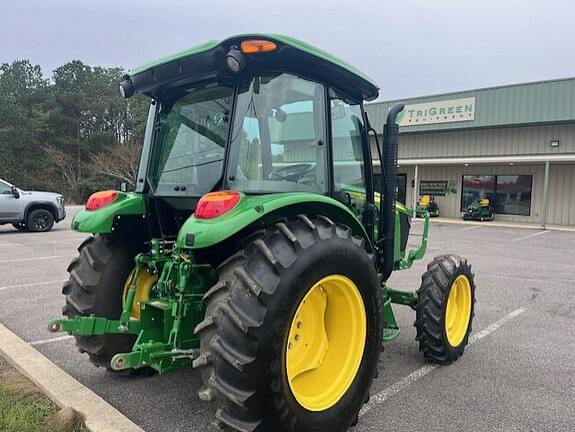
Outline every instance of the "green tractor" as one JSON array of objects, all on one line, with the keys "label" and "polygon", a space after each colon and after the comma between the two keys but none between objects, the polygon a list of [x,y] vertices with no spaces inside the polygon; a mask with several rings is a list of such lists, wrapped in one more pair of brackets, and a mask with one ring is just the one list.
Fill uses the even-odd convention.
[{"label": "green tractor", "polygon": [[[396,290],[386,284],[393,271],[407,269],[425,254],[430,220],[426,214],[420,246],[407,251],[412,210],[395,202],[398,132],[396,117],[404,107],[398,104],[389,111],[382,145],[370,146],[368,134],[373,133],[362,103],[378,97],[378,86],[359,70],[326,52],[287,36],[258,34],[235,36],[222,41],[213,41],[142,66],[125,76],[119,90],[126,99],[137,92],[152,98],[135,192],[104,191],[93,194],[71,223],[74,230],[90,234],[67,269],[71,276],[62,289],[66,297],[65,318],[50,321],[49,330],[74,334],[78,346],[94,364],[115,371],[154,370],[161,374],[188,367],[199,369],[203,382],[198,397],[211,404],[215,424],[232,431],[345,431],[356,422],[374,379],[382,346],[400,335],[391,304],[407,305],[415,310],[418,346],[428,360],[447,365],[462,356],[471,328],[476,290],[469,262],[455,255],[437,256],[429,265],[416,292]],[[379,161],[383,173],[382,196],[375,192],[373,155]]]}]

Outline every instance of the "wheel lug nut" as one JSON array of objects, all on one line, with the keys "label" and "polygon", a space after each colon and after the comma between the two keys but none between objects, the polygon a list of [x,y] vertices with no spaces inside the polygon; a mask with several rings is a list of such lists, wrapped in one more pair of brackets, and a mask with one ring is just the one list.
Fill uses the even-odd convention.
[{"label": "wheel lug nut", "polygon": [[295,340],[298,341],[300,340],[300,335],[298,334],[295,335]]},{"label": "wheel lug nut", "polygon": [[300,320],[297,324],[297,328],[299,329],[303,328],[303,324]]}]

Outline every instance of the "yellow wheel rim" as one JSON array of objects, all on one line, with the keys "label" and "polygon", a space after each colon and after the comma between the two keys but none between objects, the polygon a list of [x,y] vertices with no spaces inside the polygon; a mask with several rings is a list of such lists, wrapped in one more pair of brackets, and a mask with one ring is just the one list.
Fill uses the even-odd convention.
[{"label": "yellow wheel rim", "polygon": [[286,349],[286,362],[288,382],[292,393],[301,406],[310,411],[321,411],[329,409],[337,403],[348,390],[355,378],[360,366],[366,341],[366,312],[361,294],[355,283],[345,276],[337,275],[330,275],[317,282],[307,293],[299,305],[291,324]]},{"label": "yellow wheel rim", "polygon": [[459,346],[463,340],[467,332],[471,312],[472,298],[470,281],[466,275],[461,275],[456,278],[451,287],[448,299],[445,320],[446,333],[449,344],[453,347]]},{"label": "yellow wheel rim", "polygon": [[[141,303],[150,299],[150,294],[153,287],[156,283],[159,276],[150,274],[145,268],[141,268],[137,280],[136,290],[132,307],[130,317],[139,320],[140,316]],[[124,285],[122,297],[122,304],[125,305],[131,279],[135,269],[133,269],[128,276]]]}]

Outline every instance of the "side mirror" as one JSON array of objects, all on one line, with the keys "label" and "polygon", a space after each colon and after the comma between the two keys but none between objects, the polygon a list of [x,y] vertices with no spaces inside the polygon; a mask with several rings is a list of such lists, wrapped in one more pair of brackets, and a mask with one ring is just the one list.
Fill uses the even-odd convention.
[{"label": "side mirror", "polygon": [[11,192],[13,196],[17,199],[20,197],[20,193],[18,189],[16,187],[12,186],[11,188]]}]

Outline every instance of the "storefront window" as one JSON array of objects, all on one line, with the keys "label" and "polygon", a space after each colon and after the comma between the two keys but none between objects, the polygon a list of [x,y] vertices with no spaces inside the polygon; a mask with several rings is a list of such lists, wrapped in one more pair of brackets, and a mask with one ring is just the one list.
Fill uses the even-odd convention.
[{"label": "storefront window", "polygon": [[461,211],[464,211],[474,200],[479,199],[487,198],[493,203],[495,196],[496,176],[466,175],[463,178]]},{"label": "storefront window", "polygon": [[532,175],[508,175],[496,176],[464,175],[462,181],[462,190],[461,211],[465,211],[468,205],[476,199],[488,198],[492,203],[496,213],[501,214],[530,216],[532,181]]},{"label": "storefront window", "polygon": [[495,212],[503,214],[530,216],[532,181],[532,176],[528,175],[511,175],[509,176],[497,176],[496,196],[495,205]]}]

